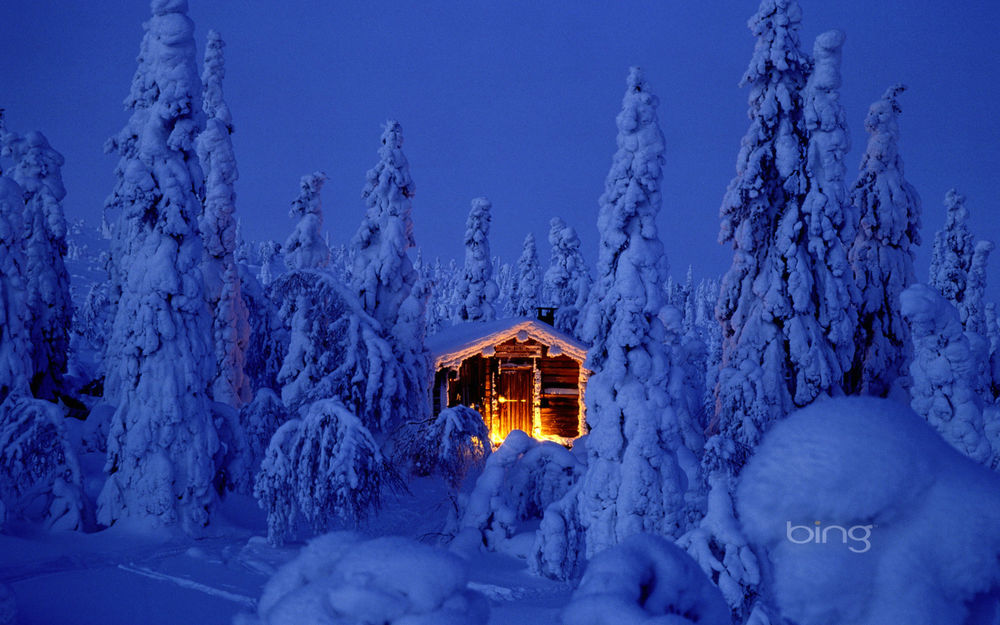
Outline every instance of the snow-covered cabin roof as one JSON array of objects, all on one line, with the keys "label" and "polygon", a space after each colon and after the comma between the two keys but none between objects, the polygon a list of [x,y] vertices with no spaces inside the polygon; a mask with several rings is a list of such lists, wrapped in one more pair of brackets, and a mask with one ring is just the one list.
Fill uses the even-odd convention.
[{"label": "snow-covered cabin roof", "polygon": [[427,339],[426,346],[434,358],[435,369],[460,366],[463,361],[475,355],[490,355],[494,346],[514,338],[520,343],[532,339],[548,347],[550,356],[565,355],[581,363],[586,359],[587,345],[545,323],[532,318],[512,318],[485,322],[464,322],[444,329]]}]

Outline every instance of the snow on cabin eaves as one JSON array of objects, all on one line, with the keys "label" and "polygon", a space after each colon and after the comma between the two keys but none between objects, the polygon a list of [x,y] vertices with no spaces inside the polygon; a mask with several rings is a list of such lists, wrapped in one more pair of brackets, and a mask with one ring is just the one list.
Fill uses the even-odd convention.
[{"label": "snow on cabin eaves", "polygon": [[551,356],[565,355],[582,364],[585,360],[588,346],[540,321],[530,318],[509,318],[485,322],[464,322],[445,329],[427,339],[427,347],[434,359],[435,369],[460,366],[463,361],[499,344],[514,338],[521,342],[532,339],[549,347]]}]

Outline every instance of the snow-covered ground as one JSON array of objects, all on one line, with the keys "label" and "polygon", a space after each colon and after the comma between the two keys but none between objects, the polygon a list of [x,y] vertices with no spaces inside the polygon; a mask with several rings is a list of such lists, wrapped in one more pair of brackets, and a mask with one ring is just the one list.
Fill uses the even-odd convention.
[{"label": "snow-covered ground", "polygon": [[[14,590],[18,608],[18,625],[73,623],[77,625],[185,625],[229,624],[238,613],[254,613],[264,585],[277,569],[300,553],[302,542],[278,548],[267,545],[265,517],[252,499],[230,494],[221,506],[209,536],[193,540],[179,532],[136,527],[116,527],[97,533],[24,531],[15,535],[0,535],[0,581]],[[485,596],[491,607],[489,623],[499,625],[557,623],[561,609],[568,603],[572,588],[567,584],[548,580],[529,574],[526,561],[503,554],[482,552],[469,557],[469,588]],[[384,509],[361,531],[368,536],[399,535],[434,544],[452,506],[444,480],[436,477],[413,480],[410,493],[389,498]],[[94,466],[93,458],[86,458],[82,464]]]}]

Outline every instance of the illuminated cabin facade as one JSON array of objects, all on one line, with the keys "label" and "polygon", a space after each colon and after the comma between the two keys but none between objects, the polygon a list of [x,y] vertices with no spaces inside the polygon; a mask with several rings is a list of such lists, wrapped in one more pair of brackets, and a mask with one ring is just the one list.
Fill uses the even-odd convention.
[{"label": "illuminated cabin facade", "polygon": [[448,328],[429,338],[427,344],[434,360],[435,372],[432,401],[435,415],[444,408],[461,404],[471,407],[481,413],[495,445],[501,443],[511,430],[520,429],[537,439],[547,439],[566,444],[586,433],[584,395],[589,372],[583,367],[587,347],[575,339],[536,319],[521,318],[484,322],[469,322]]}]

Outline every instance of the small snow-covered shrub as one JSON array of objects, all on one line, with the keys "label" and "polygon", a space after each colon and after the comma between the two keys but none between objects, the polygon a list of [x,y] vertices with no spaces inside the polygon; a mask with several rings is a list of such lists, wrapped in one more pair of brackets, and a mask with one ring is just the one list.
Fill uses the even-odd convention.
[{"label": "small snow-covered shrub", "polygon": [[894,625],[993,624],[1000,597],[1000,476],[959,453],[907,406],[888,400],[869,398],[841,398],[816,403],[775,424],[744,469],[737,492],[737,509],[747,538],[766,550],[773,565],[773,590],[782,616],[801,625],[837,624]]},{"label": "small snow-covered shrub", "polygon": [[402,444],[404,456],[411,459],[414,474],[427,475],[435,471],[440,473],[454,489],[458,489],[469,472],[483,467],[491,451],[488,430],[479,412],[466,406],[460,405],[442,410],[437,417],[424,424],[418,424],[410,428]]},{"label": "small snow-covered shrub", "polygon": [[544,510],[551,504],[562,498],[574,485],[583,473],[584,467],[568,449],[550,441],[536,441],[520,430],[513,430],[497,450],[490,455],[465,508],[461,525],[466,528],[474,528],[480,532],[485,546],[495,547],[496,543],[517,533],[522,522],[533,519],[540,519]]},{"label": "small snow-covered shrub", "polygon": [[732,623],[728,607],[718,590],[702,572],[695,561],[681,549],[662,537],[639,533],[628,538],[621,544],[598,553],[590,560],[585,573],[569,604],[562,613],[562,623],[567,625],[728,625]]},{"label": "small snow-covered shrub", "polygon": [[255,484],[254,493],[261,508],[267,511],[270,543],[280,544],[294,532],[296,515],[300,513],[316,533],[323,532],[336,520],[357,524],[380,504],[383,488],[395,473],[384,460],[370,432],[338,399],[328,399],[311,403],[301,411],[302,418],[290,421],[280,427],[271,440]]},{"label": "small snow-covered shrub", "polygon": [[399,625],[485,625],[489,615],[489,604],[483,596],[467,588],[468,574],[466,562],[452,553],[401,537],[385,537],[364,541],[354,533],[336,532],[313,539],[296,558],[277,571],[265,586],[259,602],[256,617],[244,616],[236,621],[242,625],[298,625],[327,623]]},{"label": "small snow-covered shrub", "polygon": [[82,529],[82,514],[84,506],[79,466],[75,454],[67,440],[61,410],[57,405],[37,399],[11,396],[0,405],[0,501],[4,502],[8,519],[21,518],[43,523],[47,528],[62,530]]}]

